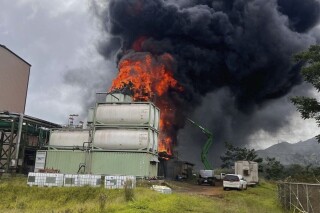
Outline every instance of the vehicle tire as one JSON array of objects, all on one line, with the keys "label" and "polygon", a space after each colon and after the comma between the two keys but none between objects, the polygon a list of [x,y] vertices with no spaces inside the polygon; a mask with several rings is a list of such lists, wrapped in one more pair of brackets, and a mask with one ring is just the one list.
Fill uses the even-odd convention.
[{"label": "vehicle tire", "polygon": [[243,190],[243,186],[242,184],[238,190],[241,191]]},{"label": "vehicle tire", "polygon": [[228,189],[225,187],[223,187],[223,190],[226,191]]},{"label": "vehicle tire", "polygon": [[213,182],[212,181],[211,186],[215,186],[215,182]]},{"label": "vehicle tire", "polygon": [[247,184],[244,189],[245,190],[247,190]]}]

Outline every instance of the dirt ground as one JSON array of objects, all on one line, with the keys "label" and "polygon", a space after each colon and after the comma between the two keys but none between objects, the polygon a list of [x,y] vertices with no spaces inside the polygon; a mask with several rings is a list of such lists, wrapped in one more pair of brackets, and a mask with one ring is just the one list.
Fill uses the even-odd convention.
[{"label": "dirt ground", "polygon": [[215,186],[207,185],[198,185],[195,183],[184,182],[172,181],[166,181],[168,185],[168,186],[172,188],[173,192],[180,193],[195,194],[207,196],[211,196],[222,197],[224,193],[223,186],[222,188],[222,183],[218,182],[217,182]]}]

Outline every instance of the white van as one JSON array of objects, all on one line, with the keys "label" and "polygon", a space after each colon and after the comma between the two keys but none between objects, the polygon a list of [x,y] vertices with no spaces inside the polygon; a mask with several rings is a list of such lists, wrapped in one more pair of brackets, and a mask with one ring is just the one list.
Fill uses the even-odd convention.
[{"label": "white van", "polygon": [[234,174],[228,174],[224,177],[223,182],[223,189],[226,190],[231,188],[235,188],[239,190],[246,189],[247,189],[247,183],[245,179],[240,175]]}]

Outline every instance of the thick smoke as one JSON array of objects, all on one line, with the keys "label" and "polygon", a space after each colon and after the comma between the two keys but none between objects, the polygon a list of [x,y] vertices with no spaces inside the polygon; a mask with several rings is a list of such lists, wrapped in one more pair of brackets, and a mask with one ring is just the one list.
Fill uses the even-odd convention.
[{"label": "thick smoke", "polygon": [[[98,14],[104,25],[104,30],[112,36],[99,46],[99,51],[104,57],[109,59],[116,54],[119,61],[131,48],[141,52],[149,52],[155,56],[170,52],[176,62],[174,76],[185,89],[180,95],[174,94],[178,99],[177,103],[180,111],[184,114],[190,114],[202,101],[207,94],[213,94],[213,100],[204,102],[209,110],[207,115],[198,115],[196,120],[200,121],[202,116],[211,117],[212,121],[208,127],[216,133],[218,142],[228,139],[230,134],[241,132],[241,143],[245,143],[247,137],[253,132],[246,129],[253,125],[247,125],[245,129],[240,128],[244,120],[255,114],[271,101],[284,96],[296,85],[303,82],[299,74],[300,66],[292,63],[292,55],[306,48],[311,44],[315,43],[317,39],[307,33],[315,27],[319,19],[319,2],[314,0],[190,0],[111,0],[105,11]],[[274,131],[287,123],[283,119],[265,116],[265,123],[273,123],[260,126],[267,131]],[[138,49],[134,48],[136,40],[140,41]],[[225,128],[216,128],[217,123]],[[251,119],[245,122],[256,122]]]}]

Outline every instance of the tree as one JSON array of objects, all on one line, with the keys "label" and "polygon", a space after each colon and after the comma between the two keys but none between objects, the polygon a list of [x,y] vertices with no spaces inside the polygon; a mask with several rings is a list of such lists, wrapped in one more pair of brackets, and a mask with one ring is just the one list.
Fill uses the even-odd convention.
[{"label": "tree", "polygon": [[[305,81],[311,83],[315,87],[318,92],[320,92],[320,45],[312,45],[308,50],[295,55],[295,61],[301,63],[303,66],[301,73]],[[307,119],[314,118],[320,127],[320,103],[314,98],[301,96],[297,96],[297,97],[290,98],[294,105],[296,105],[298,111],[300,112],[303,119]],[[316,136],[316,138],[320,144],[320,134]]]},{"label": "tree", "polygon": [[[223,163],[221,166],[223,168],[230,168],[235,165],[234,164],[235,161],[239,161],[243,160],[248,161],[254,161],[260,163],[264,160],[263,159],[258,157],[255,150],[253,149],[251,149],[236,147],[230,143],[226,142],[225,144],[226,148],[226,151],[224,156],[220,156],[220,160],[221,159]],[[259,163],[259,170],[261,169],[261,165]]]},{"label": "tree", "polygon": [[265,168],[266,179],[271,180],[269,179],[275,180],[279,180],[283,178],[284,176],[283,171],[284,173],[284,167],[280,162],[275,160],[275,158],[266,157],[266,165],[264,166]]}]

